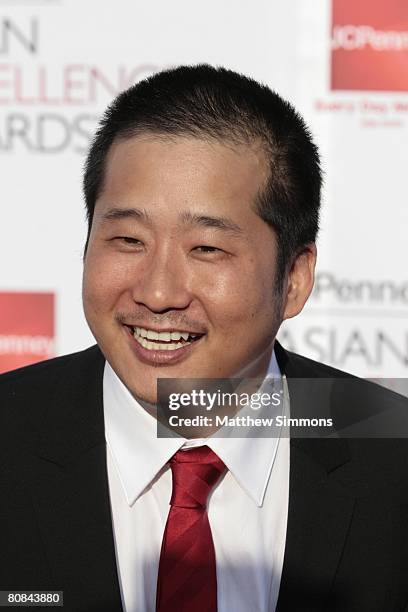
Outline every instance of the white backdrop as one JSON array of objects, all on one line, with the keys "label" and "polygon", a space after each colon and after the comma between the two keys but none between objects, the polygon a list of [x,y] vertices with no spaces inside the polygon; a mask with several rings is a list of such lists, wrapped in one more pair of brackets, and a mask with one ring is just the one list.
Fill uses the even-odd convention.
[{"label": "white backdrop", "polygon": [[[324,198],[316,290],[303,314],[285,324],[279,336],[288,348],[362,376],[408,377],[408,291],[407,246],[408,210],[406,193],[408,113],[408,6],[404,0],[323,0],[259,1],[209,0],[205,3],[175,0],[101,2],[97,0],[0,0],[0,191],[1,195],[0,370],[15,366],[17,353],[23,363],[84,348],[93,342],[82,313],[81,294],[82,252],[86,231],[81,185],[84,154],[98,117],[110,100],[123,88],[158,69],[184,63],[206,62],[238,70],[270,85],[302,111],[322,152],[325,175]],[[45,310],[30,298],[43,292],[55,295],[55,322],[38,326]]]}]

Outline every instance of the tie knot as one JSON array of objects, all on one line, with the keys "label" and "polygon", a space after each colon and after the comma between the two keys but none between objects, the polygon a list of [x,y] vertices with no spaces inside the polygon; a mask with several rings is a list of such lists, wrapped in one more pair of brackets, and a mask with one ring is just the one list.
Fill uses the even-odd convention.
[{"label": "tie knot", "polygon": [[172,497],[170,503],[171,506],[190,508],[205,508],[207,504],[207,500],[209,495],[226,470],[226,467],[217,455],[207,446],[203,446],[189,450],[179,450],[170,460],[170,466],[172,471],[173,485]]}]

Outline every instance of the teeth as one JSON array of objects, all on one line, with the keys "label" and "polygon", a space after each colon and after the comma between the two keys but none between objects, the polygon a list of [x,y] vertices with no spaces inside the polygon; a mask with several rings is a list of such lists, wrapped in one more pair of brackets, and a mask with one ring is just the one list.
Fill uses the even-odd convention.
[{"label": "teeth", "polygon": [[[187,332],[171,331],[173,332],[158,332],[144,328],[136,327],[133,332],[134,338],[138,341],[140,345],[149,350],[175,350],[184,346],[186,342],[190,343],[198,334],[190,334]],[[185,342],[176,342],[182,338]]]},{"label": "teeth", "polygon": [[[138,339],[143,338],[150,340],[159,340],[167,342],[180,340],[181,338],[187,341],[189,337],[189,333],[187,332],[171,331],[173,332],[158,332],[138,327],[136,327],[134,331],[134,337]],[[191,334],[192,339],[197,336],[197,334]]]},{"label": "teeth", "polygon": [[136,333],[142,337],[146,338],[148,333],[148,331],[142,328],[136,327]]},{"label": "teeth", "polygon": [[182,347],[184,344],[179,342],[171,344],[163,344],[155,342],[150,341],[145,338],[141,337],[135,333],[134,336],[137,341],[145,348],[151,350],[174,350]]}]

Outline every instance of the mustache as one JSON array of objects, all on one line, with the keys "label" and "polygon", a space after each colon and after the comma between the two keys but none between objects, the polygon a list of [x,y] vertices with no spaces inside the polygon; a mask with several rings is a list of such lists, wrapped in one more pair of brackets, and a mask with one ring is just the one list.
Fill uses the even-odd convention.
[{"label": "mustache", "polygon": [[114,318],[119,324],[135,327],[139,326],[144,327],[154,326],[161,327],[165,327],[177,329],[186,329],[192,332],[202,334],[207,333],[207,327],[201,322],[183,315],[181,317],[178,313],[161,315],[151,313],[117,312]]}]

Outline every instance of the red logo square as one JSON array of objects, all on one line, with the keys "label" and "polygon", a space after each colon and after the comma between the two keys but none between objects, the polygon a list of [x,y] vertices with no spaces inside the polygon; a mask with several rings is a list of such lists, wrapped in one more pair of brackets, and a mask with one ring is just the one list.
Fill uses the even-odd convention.
[{"label": "red logo square", "polygon": [[54,293],[32,293],[0,292],[0,372],[4,372],[49,358],[54,356]]},{"label": "red logo square", "polygon": [[332,0],[332,39],[331,62],[331,89],[338,90],[408,91],[408,4],[406,0],[375,0]]}]

